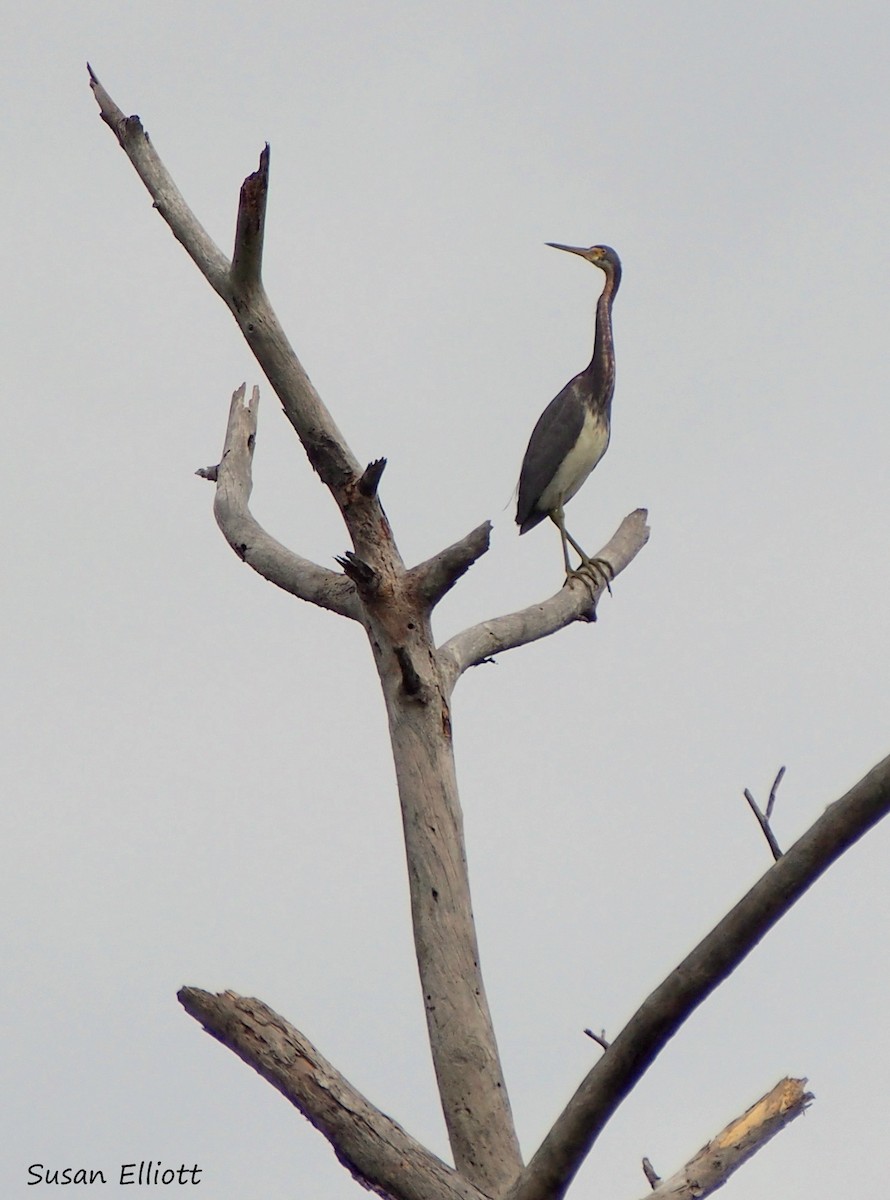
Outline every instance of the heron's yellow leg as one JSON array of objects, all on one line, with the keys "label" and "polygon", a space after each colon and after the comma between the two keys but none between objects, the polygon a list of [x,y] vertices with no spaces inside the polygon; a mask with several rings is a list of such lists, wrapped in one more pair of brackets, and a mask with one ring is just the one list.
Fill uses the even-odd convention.
[{"label": "heron's yellow leg", "polygon": [[[567,578],[574,578],[586,573],[596,581],[603,583],[611,595],[610,581],[614,576],[614,570],[606,559],[589,556],[568,532],[565,526],[564,509],[561,503],[558,508],[553,510],[550,515],[560,532]],[[578,569],[573,569],[570,564],[568,549],[569,543],[582,560]]]}]

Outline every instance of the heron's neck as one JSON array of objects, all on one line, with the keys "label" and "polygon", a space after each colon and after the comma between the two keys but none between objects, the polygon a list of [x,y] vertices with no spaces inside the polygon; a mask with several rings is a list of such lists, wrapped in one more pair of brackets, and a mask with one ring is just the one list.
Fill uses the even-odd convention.
[{"label": "heron's neck", "polygon": [[611,396],[611,391],[614,386],[615,362],[611,314],[612,306],[619,280],[616,276],[608,275],[604,289],[597,302],[593,356],[588,369],[591,373],[594,390],[598,394]]}]

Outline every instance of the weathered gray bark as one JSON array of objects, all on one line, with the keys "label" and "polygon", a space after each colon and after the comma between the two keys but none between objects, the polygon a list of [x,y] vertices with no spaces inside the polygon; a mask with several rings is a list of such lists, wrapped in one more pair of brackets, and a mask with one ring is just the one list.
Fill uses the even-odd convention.
[{"label": "weathered gray bark", "polygon": [[331,1143],[339,1160],[361,1184],[376,1193],[401,1200],[485,1200],[484,1195],[457,1172],[423,1147],[392,1119],[376,1108],[323,1057],[309,1039],[261,1001],[226,992],[216,996],[195,988],[182,988],[178,997],[186,1011],[203,1025],[205,1029],[244,1060],[294,1104]]},{"label": "weathered gray bark", "polygon": [[246,386],[242,385],[232,397],[222,457],[218,465],[196,472],[216,483],[214,512],[218,525],[235,553],[266,579],[297,597],[358,621],[362,620],[361,606],[353,584],[343,574],[324,568],[296,554],[271,537],[259,524],[250,512],[249,501],[252,488],[252,460],[255,446],[259,399],[259,390],[254,388],[249,402],[245,403]]},{"label": "weathered gray bark", "polygon": [[[340,1158],[363,1185],[397,1200],[479,1200],[483,1195],[518,1200],[555,1200],[562,1196],[605,1122],[669,1037],[833,860],[890,808],[890,758],[829,810],[646,1002],[587,1077],[527,1168],[523,1167],[479,965],[451,740],[450,697],[459,675],[492,655],[555,632],[573,621],[593,621],[601,584],[575,579],[539,605],[480,623],[436,648],[429,621],[435,604],[488,547],[487,522],[415,567],[406,570],[377,494],[385,460],[361,467],[319,398],[283,332],[262,285],[261,272],[269,161],[268,146],[242,187],[233,259],[230,263],[195,219],[153,148],[137,117],[125,117],[90,71],[101,115],[117,137],[170,228],[232,313],[279,398],[314,467],[339,507],[353,546],[340,560],[343,575],[320,566],[283,547],[256,522],[249,510],[258,392],[245,404],[245,387],[232,398],[222,460],[199,473],[216,482],[215,516],[230,546],[258,573],[296,596],[362,623],[367,633],[386,702],[405,838],[416,954],[440,1098],[455,1162],[450,1169],[357,1093],[299,1032],[258,1001],[186,988],[179,995],[187,1010],[287,1096],[329,1140]],[[630,514],[598,556],[610,562],[617,577],[649,538],[644,509]]]},{"label": "weathered gray bark", "polygon": [[448,705],[429,621],[431,598],[439,594],[487,545],[487,533],[471,538],[465,549],[412,574],[406,572],[375,489],[383,466],[362,470],[318,396],[284,334],[261,283],[261,255],[268,177],[268,147],[242,189],[235,254],[230,265],[196,220],[154,150],[137,117],[125,117],[91,73],[92,86],[104,120],[112,128],[169,226],[217,293],[225,300],[281,401],[312,463],[340,508],[354,547],[341,560],[346,577],[338,584],[331,573],[286,552],[254,522],[247,507],[256,409],[233,399],[223,459],[215,471],[218,494],[216,516],[239,555],[296,594],[363,621],[384,688],[409,857],[409,877],[416,952],[439,1091],[456,1166],[469,1182],[495,1195],[517,1176],[522,1164],[479,964],[452,754]]},{"label": "weathered gray bark", "polygon": [[[575,580],[546,601],[517,612],[482,622],[458,634],[442,646],[440,654],[447,681],[451,688],[465,670],[503,652],[553,634],[574,621],[595,619],[595,602],[603,587],[599,583],[593,591],[593,585],[585,580]],[[626,517],[608,543],[595,556],[611,563],[614,578],[630,563],[649,538],[646,509],[637,509]]]}]

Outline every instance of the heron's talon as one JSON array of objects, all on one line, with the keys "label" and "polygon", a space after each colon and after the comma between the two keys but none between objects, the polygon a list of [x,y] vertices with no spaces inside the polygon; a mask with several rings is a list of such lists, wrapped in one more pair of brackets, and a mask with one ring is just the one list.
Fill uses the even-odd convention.
[{"label": "heron's talon", "polygon": [[596,584],[602,584],[611,596],[611,581],[614,577],[614,570],[612,566],[607,560],[600,558],[584,559],[574,574],[579,577],[585,575]]},{"label": "heron's talon", "polygon": [[604,586],[608,593],[612,595],[610,583],[614,575],[614,571],[610,563],[603,559],[586,559],[576,568],[569,568],[566,572],[567,582],[577,578],[587,582],[591,582],[596,586]]}]

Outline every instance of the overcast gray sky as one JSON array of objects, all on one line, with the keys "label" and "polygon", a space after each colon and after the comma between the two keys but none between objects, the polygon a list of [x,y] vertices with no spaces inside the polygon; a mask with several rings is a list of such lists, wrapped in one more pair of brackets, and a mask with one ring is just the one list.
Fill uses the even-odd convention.
[{"label": "overcast gray sky", "polygon": [[[646,995],[771,862],[741,794],[749,786],[762,800],[780,763],[788,766],[774,826],[786,845],[890,749],[888,674],[888,66],[890,11],[886,3],[492,3],[98,4],[8,5],[2,54],[7,397],[1,446],[5,520],[4,1080],[9,1093],[0,1168],[1,1194],[26,1197],[28,1164],[106,1168],[139,1159],[198,1163],[211,1200],[363,1196],[322,1139],[283,1099],[181,1012],[174,995],[182,983],[258,995],[302,1029],[367,1096],[446,1158],[413,959],[394,779],[372,660],[358,627],[279,594],[232,556],[212,522],[212,489],[192,472],[218,459],[230,394],[244,380],[262,385],[254,512],[276,537],[327,566],[347,545],[340,521],[229,317],[169,233],[98,113],[87,85],[87,58],[123,111],[138,113],[196,213],[228,252],[240,183],[269,139],[273,171],[264,275],[273,301],[312,378],[361,461],[388,456],[381,494],[406,560],[422,560],[490,516],[493,547],[437,612],[438,635],[550,595],[560,583],[559,537],[548,525],[518,539],[509,502],[529,433],[542,407],[589,358],[599,273],[543,243],[612,243],[625,263],[615,314],[618,375],[611,450],[571,506],[569,527],[584,545],[601,546],[631,508],[650,508],[652,541],[601,604],[601,618],[469,673],[454,696],[456,742],[483,965],[523,1147],[529,1155],[598,1053],[583,1027],[616,1032]],[[733,1196],[819,1199],[884,1188],[890,1062],[889,829],[879,828],[840,862],[678,1035],[607,1129],[572,1195],[643,1196],[642,1155],[666,1176],[785,1074],[808,1075],[817,1104],[729,1184]]]}]

